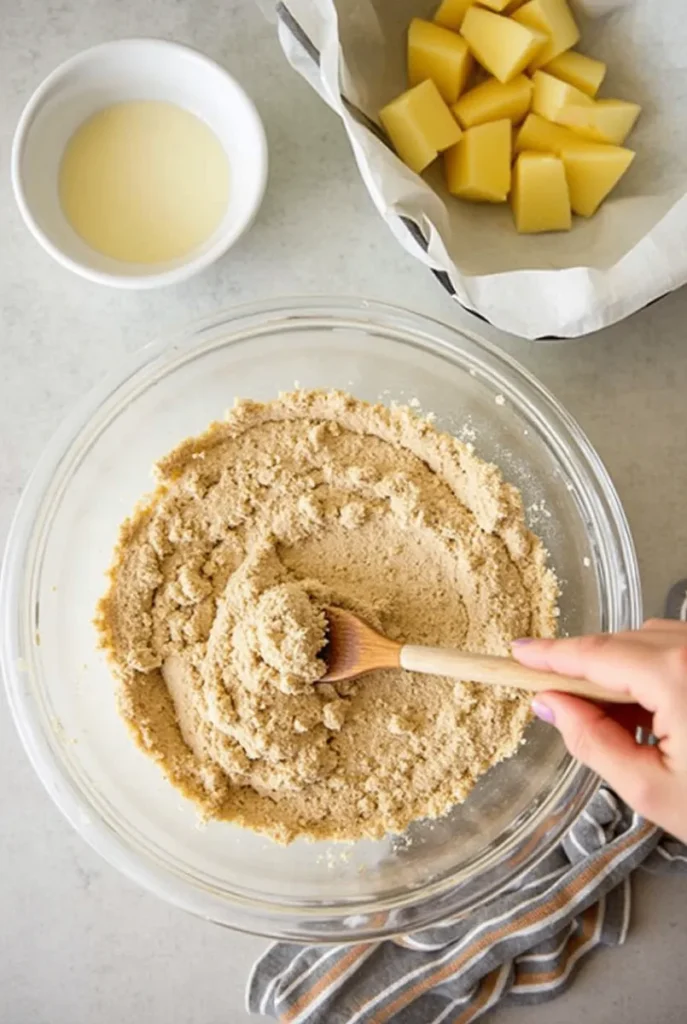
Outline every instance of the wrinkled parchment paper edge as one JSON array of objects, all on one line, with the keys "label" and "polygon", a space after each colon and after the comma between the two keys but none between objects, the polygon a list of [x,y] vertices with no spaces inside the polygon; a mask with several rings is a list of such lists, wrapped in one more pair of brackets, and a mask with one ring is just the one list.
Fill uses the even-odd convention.
[{"label": "wrinkled parchment paper edge", "polygon": [[[375,205],[396,238],[407,251],[431,269],[450,293],[464,308],[504,331],[530,339],[582,336],[620,321],[687,282],[687,259],[683,240],[687,231],[687,196],[678,201],[648,235],[612,268],[605,270],[581,267],[563,270],[519,271],[465,278],[451,260],[434,225],[426,217],[421,225],[384,203],[368,167],[366,157],[355,136],[362,132],[379,137],[379,128],[340,95],[340,52],[337,35],[337,16],[332,0],[318,0],[306,20],[301,4],[296,17],[293,1],[281,0],[276,5],[279,40],[288,62],[341,118],[362,178]],[[514,315],[509,296],[524,287],[537,287],[537,309],[529,308],[527,321]]]}]

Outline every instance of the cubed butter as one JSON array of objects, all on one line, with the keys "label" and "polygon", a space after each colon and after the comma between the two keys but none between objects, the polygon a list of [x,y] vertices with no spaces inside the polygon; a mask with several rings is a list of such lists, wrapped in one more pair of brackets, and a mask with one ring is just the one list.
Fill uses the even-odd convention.
[{"label": "cubed butter", "polygon": [[434,23],[415,18],[411,21],[408,31],[408,77],[410,86],[416,86],[428,78],[433,81],[443,99],[448,103],[454,103],[462,92],[473,64],[473,60],[466,42],[460,35]]},{"label": "cubed butter", "polygon": [[474,0],[442,0],[433,17],[433,21],[438,24],[455,31],[459,30],[462,24],[465,14],[470,6],[476,1]]},{"label": "cubed butter", "polygon": [[467,128],[508,117],[515,124],[519,123],[526,115],[530,109],[533,86],[532,82],[526,75],[520,75],[507,83],[500,83],[497,78],[492,78],[463,94],[458,101],[451,109],[463,128]]},{"label": "cubed butter", "polygon": [[[435,22],[455,31],[460,29],[467,9],[474,4],[477,0],[442,0],[433,17]],[[489,8],[494,11],[502,12],[506,9],[514,9],[513,4],[522,4],[526,0],[479,0],[481,6]]]},{"label": "cubed butter", "polygon": [[474,56],[487,71],[503,83],[509,82],[525,69],[546,42],[546,36],[542,33],[519,24],[511,19],[473,5],[468,10],[463,21],[461,32]]},{"label": "cubed butter", "polygon": [[570,230],[572,222],[570,199],[565,169],[562,160],[551,154],[530,151],[520,153],[514,166],[511,199],[511,205],[517,230],[521,233],[536,233]]},{"label": "cubed butter", "polygon": [[462,132],[451,112],[431,80],[426,80],[398,97],[380,111],[380,120],[400,158],[415,172],[420,173],[443,151],[454,145],[460,140]]},{"label": "cubed butter", "polygon": [[595,97],[606,75],[607,67],[605,63],[573,50],[570,50],[561,54],[548,64],[544,66],[543,70],[561,80],[575,87],[590,97]]},{"label": "cubed butter", "polygon": [[503,12],[510,4],[511,0],[479,0],[480,5],[493,11],[499,13]]},{"label": "cubed butter", "polygon": [[557,123],[562,123],[562,111],[572,105],[593,107],[594,101],[579,89],[541,70],[537,70],[533,77],[532,111],[550,121]]},{"label": "cubed butter", "polygon": [[577,214],[584,217],[592,216],[630,167],[635,155],[631,150],[611,145],[582,142],[576,147],[567,148],[560,154],[564,164],[569,188],[572,209]]},{"label": "cubed butter", "polygon": [[546,35],[547,41],[530,62],[529,68],[533,71],[548,63],[560,54],[575,46],[580,37],[580,33],[566,0],[530,0],[511,14],[513,19],[519,23]]},{"label": "cubed butter", "polygon": [[517,133],[515,141],[515,152],[519,153],[527,150],[552,153],[559,155],[567,148],[578,147],[583,140],[569,129],[550,122],[536,114],[530,113],[527,117]]},{"label": "cubed butter", "polygon": [[559,123],[569,127],[577,134],[593,141],[622,146],[635,124],[642,109],[638,104],[619,100],[605,99],[593,102],[591,106],[574,104],[566,105],[560,112],[558,119]]},{"label": "cubed butter", "polygon": [[517,153],[530,150],[552,153],[560,157],[565,167],[573,212],[584,217],[592,216],[631,165],[635,155],[631,150],[613,145],[595,143],[585,140],[569,129],[549,122],[535,114],[529,114],[516,136],[515,149]]},{"label": "cubed butter", "polygon": [[458,144],[447,150],[444,156],[446,179],[449,192],[464,199],[497,203],[506,201],[511,183],[511,122],[508,118],[498,121],[476,126],[467,130]]}]

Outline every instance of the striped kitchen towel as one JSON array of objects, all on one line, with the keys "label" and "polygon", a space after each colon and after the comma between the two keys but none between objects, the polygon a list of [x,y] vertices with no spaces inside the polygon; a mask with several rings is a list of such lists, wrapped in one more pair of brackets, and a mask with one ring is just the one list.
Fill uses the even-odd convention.
[{"label": "striped kitchen towel", "polygon": [[630,875],[638,866],[655,871],[687,871],[687,848],[628,810],[608,789],[600,789],[560,846],[508,891],[463,921],[445,921],[423,932],[375,943],[329,947],[275,943],[256,964],[248,982],[248,1010],[291,1024],[465,1024],[483,1016],[499,1002],[530,1004],[554,999],[569,984],[581,959],[597,947],[623,944],[629,924],[631,902]]}]

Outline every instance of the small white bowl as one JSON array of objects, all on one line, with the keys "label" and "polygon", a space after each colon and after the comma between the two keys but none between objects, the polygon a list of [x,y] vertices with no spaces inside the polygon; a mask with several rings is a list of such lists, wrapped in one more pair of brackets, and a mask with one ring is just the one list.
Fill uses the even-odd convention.
[{"label": "small white bowl", "polygon": [[[18,207],[30,231],[48,253],[63,266],[92,281],[120,288],[145,289],[175,284],[194,275],[220,257],[250,225],[260,205],[267,180],[267,145],[263,125],[252,101],[228,73],[204,55],[179,44],[150,39],[130,39],[105,43],[82,52],[56,68],[37,89],[22,113],[14,137],[11,164],[12,183]],[[96,252],[75,232],[63,214],[58,195],[59,168],[65,146],[79,125],[99,110],[114,103],[138,99],[165,101],[178,105],[200,118],[213,130],[227,153],[230,177],[229,200],[225,216],[213,235],[186,256],[164,263],[149,264],[125,263]]]}]

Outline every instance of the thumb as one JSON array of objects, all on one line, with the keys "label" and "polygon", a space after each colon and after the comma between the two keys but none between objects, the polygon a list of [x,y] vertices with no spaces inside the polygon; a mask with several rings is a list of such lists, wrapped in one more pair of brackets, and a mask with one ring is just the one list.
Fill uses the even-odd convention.
[{"label": "thumb", "polygon": [[602,777],[620,797],[642,816],[654,820],[663,817],[665,805],[670,799],[671,777],[663,764],[660,752],[656,747],[639,746],[634,739],[621,725],[608,715],[602,706],[573,696],[548,691],[538,695],[531,706],[538,717],[557,727],[570,754]]}]

